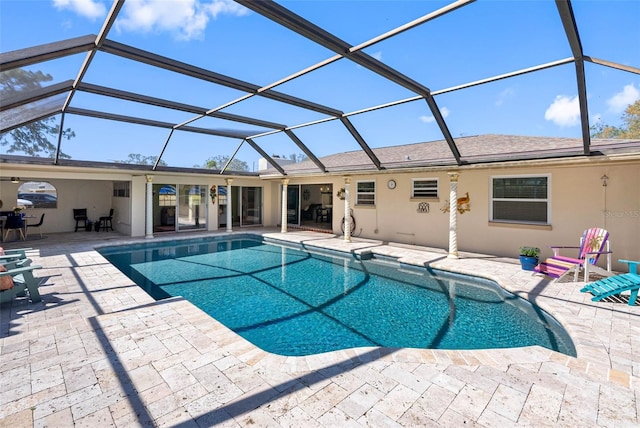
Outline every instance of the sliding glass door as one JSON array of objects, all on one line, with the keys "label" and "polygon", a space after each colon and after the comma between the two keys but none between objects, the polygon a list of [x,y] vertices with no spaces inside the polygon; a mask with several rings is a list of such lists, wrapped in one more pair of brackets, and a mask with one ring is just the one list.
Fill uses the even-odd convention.
[{"label": "sliding glass door", "polygon": [[298,185],[289,185],[287,188],[287,223],[294,225],[299,225],[299,204],[300,204],[299,200],[300,186]]},{"label": "sliding glass door", "polygon": [[178,185],[178,230],[207,229],[207,190],[206,186],[187,184],[189,185]]},{"label": "sliding glass door", "polygon": [[218,212],[219,218],[219,228],[226,227],[227,219],[227,210],[231,210],[232,227],[236,227],[256,225],[263,225],[263,196],[262,187],[253,187],[231,186],[231,205],[227,196],[227,190],[226,186],[219,186],[219,208]]},{"label": "sliding glass door", "polygon": [[242,206],[241,213],[242,211],[242,225],[262,225],[262,187],[242,187],[242,196],[241,200]]}]

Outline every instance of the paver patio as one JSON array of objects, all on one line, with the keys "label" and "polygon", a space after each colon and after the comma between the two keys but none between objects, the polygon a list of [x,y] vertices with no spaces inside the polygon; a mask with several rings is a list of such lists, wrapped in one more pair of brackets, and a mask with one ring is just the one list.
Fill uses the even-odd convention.
[{"label": "paver patio", "polygon": [[[589,294],[579,292],[584,283],[554,282],[521,270],[513,260],[463,253],[460,260],[447,259],[443,250],[354,239],[351,244],[331,235],[309,232],[281,233],[251,229],[271,237],[318,247],[350,251],[367,251],[400,258],[403,262],[486,276],[551,313],[569,331],[579,353],[577,359],[540,347],[467,351],[361,348],[305,357],[282,357],[261,351],[180,297],[156,302],[94,250],[95,246],[140,241],[113,232],[52,234],[45,239],[26,242],[34,262],[40,265],[42,303],[31,303],[22,298],[0,306],[0,426],[14,427],[121,426],[303,426],[308,427],[357,426],[638,426],[640,422],[640,306],[629,307],[623,298],[591,303]],[[4,243],[5,248],[25,247],[24,243]],[[169,238],[202,236],[191,234],[165,235]]]}]

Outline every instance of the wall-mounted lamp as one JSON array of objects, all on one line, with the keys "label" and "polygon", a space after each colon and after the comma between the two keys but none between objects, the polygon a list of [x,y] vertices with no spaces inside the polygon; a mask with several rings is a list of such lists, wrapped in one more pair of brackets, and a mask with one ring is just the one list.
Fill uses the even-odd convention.
[{"label": "wall-mounted lamp", "polygon": [[609,178],[606,174],[601,177],[603,187],[607,187]]},{"label": "wall-mounted lamp", "polygon": [[11,183],[12,183],[16,184],[19,183],[20,179],[19,177],[11,177]]}]

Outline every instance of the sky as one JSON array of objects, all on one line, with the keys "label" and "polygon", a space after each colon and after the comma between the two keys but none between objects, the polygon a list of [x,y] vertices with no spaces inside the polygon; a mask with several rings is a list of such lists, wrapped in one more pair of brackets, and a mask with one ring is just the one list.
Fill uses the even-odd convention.
[{"label": "sky", "polygon": [[[524,1],[479,0],[457,10],[363,49],[370,55],[430,89],[453,138],[484,134],[506,134],[581,138],[580,120],[574,64],[568,64],[464,89],[452,90],[460,85],[572,57],[555,4],[552,0]],[[336,55],[332,52],[229,0],[127,0],[107,38],[259,86],[269,85]],[[363,139],[373,148],[437,140],[444,138],[426,102],[407,90],[344,58],[274,88],[278,91],[348,113],[396,102],[395,106],[348,116]],[[163,152],[163,160],[172,166],[190,167],[204,164],[210,157],[236,155],[255,170],[260,155],[240,140],[176,131],[171,135],[163,129],[66,114],[63,127],[73,129],[77,137],[63,142],[62,151],[77,160],[123,161],[131,154],[156,156]],[[99,32],[112,3],[95,0],[0,0],[0,49],[1,53]],[[278,3],[350,44],[356,46],[445,6],[450,2],[412,0],[294,1]],[[207,108],[218,108],[241,98],[243,92],[147,66],[100,51],[94,58],[83,81]],[[640,69],[640,0],[580,0],[572,3],[585,55]],[[318,157],[361,148],[338,120],[296,127],[328,118],[322,114],[255,96],[220,110],[292,126],[294,132]],[[624,109],[640,97],[640,75],[589,63],[585,64],[589,121],[620,125]],[[178,124],[193,119],[195,115],[77,92],[70,104],[75,107],[124,114]],[[85,58],[84,53],[27,67],[51,74],[51,84],[75,78]],[[302,152],[283,132],[254,138],[267,153],[285,156]],[[189,124],[196,127],[237,130],[260,136],[267,129],[205,117]]]}]

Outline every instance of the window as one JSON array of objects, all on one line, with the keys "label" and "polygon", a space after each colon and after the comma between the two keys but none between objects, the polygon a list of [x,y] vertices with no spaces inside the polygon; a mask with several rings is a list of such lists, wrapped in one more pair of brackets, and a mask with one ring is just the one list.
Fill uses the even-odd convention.
[{"label": "window", "polygon": [[227,203],[227,186],[225,185],[220,185],[217,187],[218,191],[218,196],[217,200],[220,206],[221,205],[226,205]]},{"label": "window", "polygon": [[54,186],[47,182],[36,182],[31,181],[23,183],[19,186],[17,196],[17,202],[18,206],[24,206],[30,208],[57,208],[57,191]]},{"label": "window", "polygon": [[491,191],[491,221],[498,221],[520,223],[550,224],[549,207],[549,176],[513,176],[511,177],[493,177]]},{"label": "window", "polygon": [[113,183],[113,197],[123,197],[127,198],[130,197],[130,186],[129,182],[122,181],[118,181]]},{"label": "window", "polygon": [[375,205],[375,181],[360,181],[355,185],[357,186],[356,201],[356,205]]},{"label": "window", "polygon": [[414,179],[412,186],[412,198],[438,198],[438,179]]},{"label": "window", "polygon": [[166,184],[162,186],[159,190],[158,201],[158,205],[162,207],[166,206],[169,207],[174,207],[177,205],[176,190],[175,186]]}]

